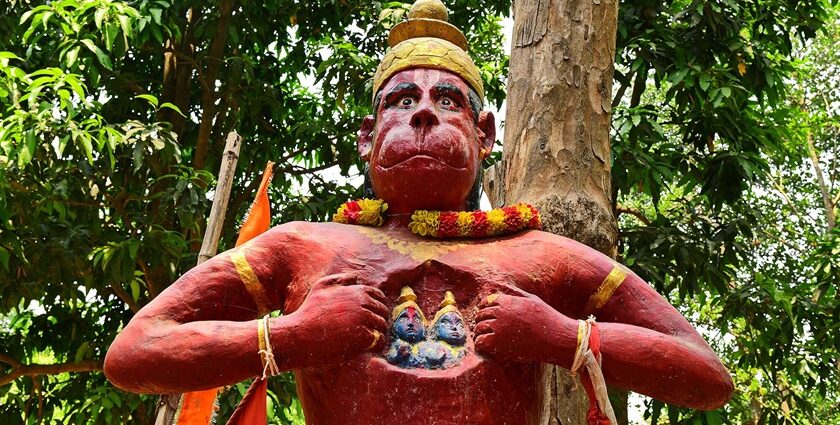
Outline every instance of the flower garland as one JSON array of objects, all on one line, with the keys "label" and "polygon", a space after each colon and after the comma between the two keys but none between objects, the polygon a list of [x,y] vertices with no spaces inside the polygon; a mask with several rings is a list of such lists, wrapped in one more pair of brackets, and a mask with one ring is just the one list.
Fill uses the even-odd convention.
[{"label": "flower garland", "polygon": [[[412,233],[422,236],[429,236],[437,238],[472,237],[485,237],[502,235],[516,232],[525,229],[541,229],[541,219],[539,211],[531,205],[523,203],[513,205],[488,211],[475,211],[469,212],[416,210],[412,215],[409,227]],[[389,206],[383,200],[362,199],[344,203],[333,216],[333,222],[377,226],[383,225],[385,212]]]},{"label": "flower garland", "polygon": [[376,199],[359,199],[361,200],[349,201],[344,203],[333,216],[333,221],[346,224],[356,224],[372,226],[381,226],[384,221],[384,214],[388,207],[387,203],[382,200]]}]

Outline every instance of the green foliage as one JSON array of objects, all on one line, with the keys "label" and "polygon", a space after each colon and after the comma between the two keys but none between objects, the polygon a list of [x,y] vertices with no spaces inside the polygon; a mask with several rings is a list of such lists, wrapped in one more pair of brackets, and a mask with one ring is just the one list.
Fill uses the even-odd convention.
[{"label": "green foliage", "polygon": [[[74,364],[102,359],[109,343],[130,317],[194,264],[226,133],[235,129],[245,139],[220,249],[230,247],[267,161],[277,161],[271,195],[275,222],[325,219],[342,202],[361,193],[356,185],[335,182],[318,172],[328,169],[354,179],[362,168],[355,151],[355,131],[370,108],[370,77],[384,49],[387,30],[404,17],[408,3],[343,0],[312,2],[180,2],[172,0],[38,0],[0,4],[0,208],[0,377],[15,370],[15,364]],[[620,3],[613,127],[613,189],[622,214],[621,259],[651,282],[701,328],[733,372],[739,390],[731,404],[717,412],[695,412],[648,401],[648,415],[653,423],[690,424],[747,423],[828,423],[838,416],[838,265],[840,234],[827,218],[838,202],[838,70],[836,6],[825,1],[735,0],[657,2],[646,0]],[[151,423],[155,399],[116,391],[99,372],[26,376],[0,387],[0,423]],[[502,50],[501,17],[509,13],[510,2],[448,1],[455,25],[465,30],[485,85],[489,104],[502,103],[508,55]],[[301,423],[301,412],[290,374],[271,380],[271,423]],[[245,383],[230,387],[221,399],[221,423],[247,388]],[[818,182],[809,153],[809,142],[827,181]],[[828,210],[821,193],[829,192]]]},{"label": "green foliage", "polygon": [[[621,216],[623,260],[651,282],[701,328],[734,374],[737,391],[731,403],[713,416],[648,402],[650,422],[675,424],[716,423],[811,424],[837,423],[840,394],[838,378],[840,299],[837,294],[839,238],[831,216],[836,214],[840,169],[837,164],[838,76],[836,46],[839,36],[837,7],[829,2],[724,1],[624,2],[620,14],[616,83],[613,182],[621,212],[632,212],[642,219]],[[812,140],[826,182],[820,183],[809,155],[808,140]],[[833,199],[827,204],[821,199],[823,190]]]}]

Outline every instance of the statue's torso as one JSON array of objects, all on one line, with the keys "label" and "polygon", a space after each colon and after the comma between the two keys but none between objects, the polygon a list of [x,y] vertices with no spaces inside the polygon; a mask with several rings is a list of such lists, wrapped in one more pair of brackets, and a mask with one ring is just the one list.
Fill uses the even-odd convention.
[{"label": "statue's torso", "polygon": [[467,326],[466,354],[458,364],[444,369],[404,368],[388,363],[384,353],[365,353],[330,367],[296,370],[299,392],[309,424],[367,424],[382,423],[443,424],[523,424],[536,423],[541,407],[541,365],[494,360],[475,353],[472,336],[479,303],[489,295],[509,287],[521,288],[562,309],[563,288],[571,288],[568,267],[548,245],[563,244],[556,236],[540,232],[526,232],[500,239],[440,241],[415,237],[404,231],[383,230],[354,226],[324,224],[311,226],[296,235],[301,255],[294,268],[294,279],[285,295],[285,310],[290,313],[300,306],[313,282],[328,274],[361,271],[364,282],[382,290],[389,300],[388,309],[396,307],[401,288],[409,285],[417,295],[417,303],[430,321],[434,315],[447,290],[453,293]]}]

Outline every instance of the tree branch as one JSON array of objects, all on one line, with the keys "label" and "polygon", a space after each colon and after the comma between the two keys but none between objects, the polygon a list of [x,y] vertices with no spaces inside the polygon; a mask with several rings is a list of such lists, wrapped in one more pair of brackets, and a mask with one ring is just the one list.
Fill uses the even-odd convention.
[{"label": "tree branch", "polygon": [[651,225],[651,220],[646,217],[641,211],[629,207],[617,206],[616,209],[616,213],[620,215],[621,214],[628,214],[633,216],[646,225]]},{"label": "tree branch", "polygon": [[292,165],[281,168],[275,167],[275,174],[280,173],[284,173],[294,175],[301,175],[308,174],[327,169],[332,167],[338,164],[338,162],[331,162],[323,165],[311,168],[305,168],[297,166]]},{"label": "tree branch", "polygon": [[814,146],[811,129],[807,130],[806,141],[807,150],[816,174],[818,187],[824,203],[826,222],[826,233],[830,233],[834,229],[836,220],[834,212],[834,207],[829,190],[824,178],[820,163],[819,157]]},{"label": "tree branch", "polygon": [[12,366],[12,371],[4,375],[0,375],[0,386],[6,385],[23,376],[57,375],[62,373],[100,371],[102,370],[102,360],[89,360],[78,362],[73,362],[53,364],[31,364],[25,365],[3,354],[0,354],[0,361],[8,364]]},{"label": "tree branch", "polygon": [[133,300],[133,297],[119,285],[113,282],[108,285],[115,294],[119,298],[126,303],[132,312],[137,313],[141,307]]},{"label": "tree branch", "polygon": [[202,90],[202,98],[201,105],[202,113],[193,161],[193,168],[203,170],[209,149],[210,138],[214,116],[216,115],[215,101],[217,96],[215,88],[215,84],[223,61],[223,56],[228,33],[228,22],[234,7],[234,0],[223,0],[219,6],[219,18],[216,24],[216,31],[207,56],[207,65],[204,76],[206,86]]}]

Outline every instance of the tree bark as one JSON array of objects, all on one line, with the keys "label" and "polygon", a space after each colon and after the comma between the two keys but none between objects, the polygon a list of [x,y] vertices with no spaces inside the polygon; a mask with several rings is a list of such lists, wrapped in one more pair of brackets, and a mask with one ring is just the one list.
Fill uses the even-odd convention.
[{"label": "tree bark", "polygon": [[[618,234],[611,191],[610,158],[610,119],[618,8],[618,0],[519,0],[514,3],[514,23],[507,102],[503,160],[492,170],[485,184],[493,206],[527,201],[539,208],[543,216],[544,230],[575,239],[612,257],[616,255]],[[565,368],[548,367],[546,373],[543,424],[584,425],[588,403],[582,387],[575,384]],[[626,402],[624,406],[614,406],[620,422],[626,423]]]},{"label": "tree bark", "polygon": [[818,154],[814,146],[812,133],[809,128],[806,137],[806,144],[809,156],[812,162],[817,179],[818,187],[823,200],[824,206],[826,213],[826,234],[828,234],[834,229],[836,221],[834,201],[833,201],[824,177]]},{"label": "tree bark", "polygon": [[213,120],[216,114],[216,108],[215,103],[217,98],[216,83],[223,61],[223,57],[228,34],[228,21],[232,13],[235,4],[234,0],[223,0],[219,6],[219,16],[216,26],[216,31],[206,58],[207,65],[200,77],[202,88],[201,106],[202,110],[201,118],[193,161],[193,169],[204,169],[209,149],[210,138],[213,126]]}]

